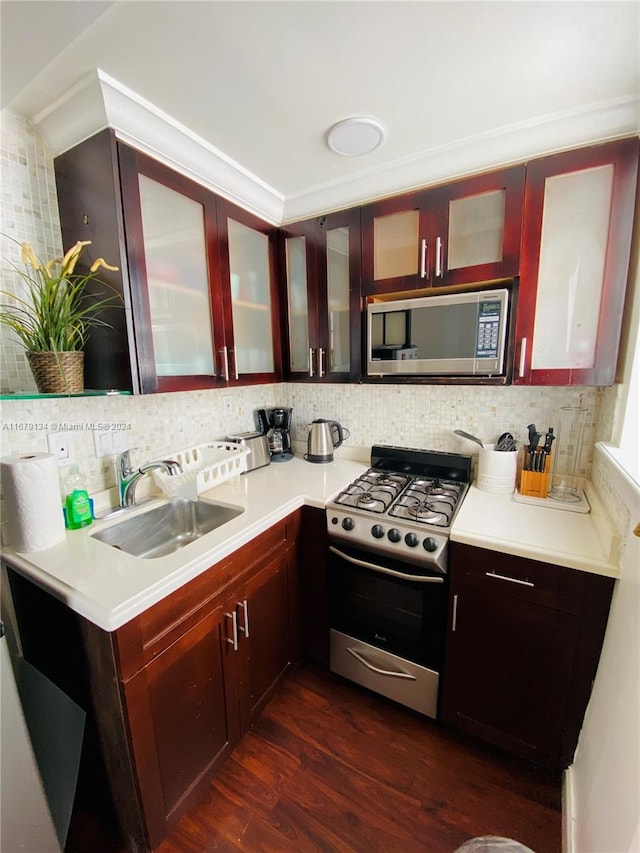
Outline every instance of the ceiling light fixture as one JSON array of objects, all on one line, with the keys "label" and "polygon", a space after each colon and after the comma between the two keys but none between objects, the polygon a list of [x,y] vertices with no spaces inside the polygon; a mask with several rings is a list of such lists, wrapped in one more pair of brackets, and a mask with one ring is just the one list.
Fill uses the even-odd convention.
[{"label": "ceiling light fixture", "polygon": [[377,120],[365,117],[354,117],[337,122],[329,131],[327,137],[327,144],[334,152],[347,156],[357,156],[370,153],[381,145],[385,136],[384,128]]}]

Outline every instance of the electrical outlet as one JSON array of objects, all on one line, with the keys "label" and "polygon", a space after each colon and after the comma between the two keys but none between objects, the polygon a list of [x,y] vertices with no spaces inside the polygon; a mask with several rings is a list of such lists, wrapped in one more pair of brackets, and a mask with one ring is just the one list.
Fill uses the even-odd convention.
[{"label": "electrical outlet", "polygon": [[47,439],[49,451],[57,460],[58,467],[68,466],[76,462],[75,450],[73,433],[65,432],[56,432],[47,435]]},{"label": "electrical outlet", "polygon": [[233,414],[233,399],[232,395],[223,395],[222,401],[223,403],[223,412],[226,414]]}]

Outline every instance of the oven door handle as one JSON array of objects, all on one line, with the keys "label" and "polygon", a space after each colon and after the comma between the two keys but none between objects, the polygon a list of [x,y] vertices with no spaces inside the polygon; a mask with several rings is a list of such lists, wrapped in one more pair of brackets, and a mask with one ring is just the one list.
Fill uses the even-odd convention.
[{"label": "oven door handle", "polygon": [[346,647],[346,651],[356,659],[360,663],[370,670],[380,675],[394,677],[409,680],[416,681],[417,677],[402,670],[386,670],[375,666],[366,660],[366,659],[361,653],[350,647]]},{"label": "oven door handle", "polygon": [[433,583],[440,584],[444,583],[444,578],[440,577],[432,577],[418,576],[404,573],[394,570],[366,561],[349,556],[334,546],[330,545],[329,550],[341,558],[355,565],[366,568],[404,580],[420,583]]}]

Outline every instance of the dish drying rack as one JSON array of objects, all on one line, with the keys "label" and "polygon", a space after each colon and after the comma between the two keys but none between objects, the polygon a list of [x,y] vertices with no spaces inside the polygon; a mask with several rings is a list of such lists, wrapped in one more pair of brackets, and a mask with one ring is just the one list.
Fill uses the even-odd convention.
[{"label": "dish drying rack", "polygon": [[246,458],[250,452],[250,448],[231,442],[220,441],[199,445],[170,454],[170,457],[181,465],[183,473],[172,476],[156,468],[152,472],[155,483],[168,497],[183,496],[195,496],[239,476],[246,468]]}]

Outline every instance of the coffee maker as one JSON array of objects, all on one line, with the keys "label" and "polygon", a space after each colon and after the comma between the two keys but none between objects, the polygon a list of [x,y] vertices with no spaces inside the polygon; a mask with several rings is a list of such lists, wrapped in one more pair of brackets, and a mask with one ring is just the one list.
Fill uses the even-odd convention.
[{"label": "coffee maker", "polygon": [[292,408],[274,408],[269,410],[261,409],[257,411],[259,426],[261,430],[267,437],[272,462],[284,462],[293,458],[290,433],[292,418]]}]

